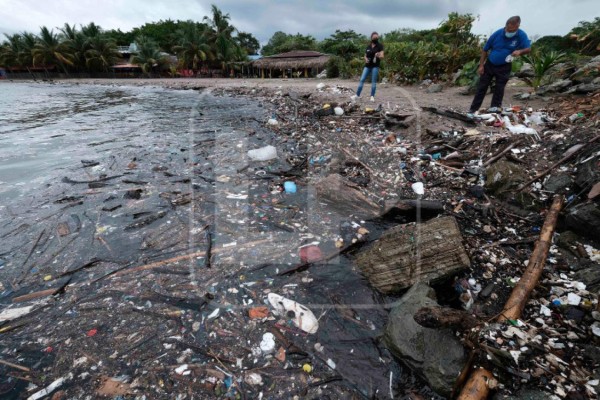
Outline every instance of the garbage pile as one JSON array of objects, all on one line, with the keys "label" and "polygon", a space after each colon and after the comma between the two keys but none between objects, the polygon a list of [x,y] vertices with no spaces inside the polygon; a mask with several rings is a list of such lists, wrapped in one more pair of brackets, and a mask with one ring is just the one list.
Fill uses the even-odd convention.
[{"label": "garbage pile", "polygon": [[[350,89],[320,84],[316,90],[241,88],[214,89],[210,95],[223,102],[196,115],[199,128],[192,143],[168,142],[167,159],[147,165],[143,156],[97,172],[94,179],[71,175],[49,199],[63,209],[38,216],[52,221],[56,235],[34,234],[28,227],[10,226],[7,239],[28,231],[31,242],[18,259],[1,255],[28,271],[4,286],[0,316],[1,361],[9,373],[5,391],[16,390],[35,398],[62,392],[66,397],[91,393],[115,397],[190,398],[192,393],[221,398],[380,398],[410,396],[438,398],[452,394],[447,372],[437,367],[451,345],[455,370],[468,361],[489,367],[495,374],[501,394],[514,394],[525,388],[560,398],[593,397],[598,389],[599,291],[597,228],[600,145],[597,125],[586,117],[570,119],[559,109],[534,110],[524,106],[470,116],[450,110],[416,107],[408,101],[391,104],[362,104],[349,100]],[[568,201],[543,275],[522,319],[501,325],[486,324],[498,314],[523,272],[553,197],[564,194]],[[462,311],[483,327],[476,334],[468,328],[433,335],[438,345],[405,349],[389,335],[422,304],[433,305],[432,295],[438,305]],[[100,205],[95,215],[84,215],[80,202],[93,201],[67,188],[86,184]],[[228,114],[248,98],[257,104],[249,113]],[[116,179],[118,196],[92,192]],[[112,250],[121,240],[133,244],[128,253],[118,258]],[[402,268],[408,276],[390,276],[382,265]],[[81,255],[80,250],[90,243],[104,250]],[[421,339],[423,329],[414,324],[410,332]],[[87,232],[84,242],[74,238],[73,232]],[[69,258],[57,258],[62,248],[70,249]],[[404,362],[398,354],[411,354],[411,362]]]}]

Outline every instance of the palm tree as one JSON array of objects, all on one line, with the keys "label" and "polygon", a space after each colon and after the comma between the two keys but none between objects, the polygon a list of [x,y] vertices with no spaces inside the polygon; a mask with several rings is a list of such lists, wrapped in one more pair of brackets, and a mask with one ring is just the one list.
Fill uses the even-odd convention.
[{"label": "palm tree", "polygon": [[173,47],[173,51],[177,54],[181,62],[186,69],[191,68],[195,74],[198,70],[201,62],[212,56],[208,42],[208,38],[205,31],[200,30],[197,26],[193,26],[179,32],[179,44]]},{"label": "palm tree", "polygon": [[25,66],[29,70],[29,66],[33,66],[33,55],[34,51],[37,41],[37,37],[33,34],[29,32],[23,32],[21,35],[21,42],[19,54],[19,62],[21,66]]},{"label": "palm tree", "polygon": [[81,30],[82,34],[88,38],[92,38],[98,36],[102,34],[102,30],[101,27],[92,22],[87,25],[83,25],[81,26]]},{"label": "palm tree", "polygon": [[161,53],[157,44],[152,40],[143,36],[137,37],[136,44],[138,49],[137,54],[132,55],[130,62],[141,67],[143,72],[149,76],[154,67],[164,65],[167,61],[166,56]]},{"label": "palm tree", "polygon": [[68,49],[69,53],[73,56],[73,64],[77,71],[86,67],[86,59],[85,54],[89,47],[88,38],[80,31],[78,31],[75,25],[70,26],[67,22],[64,27],[58,29],[63,33],[61,34],[63,42]]},{"label": "palm tree", "polygon": [[55,34],[53,30],[49,30],[47,27],[43,26],[40,31],[40,35],[36,44],[33,49],[33,57],[34,65],[40,63],[43,65],[52,64],[57,64],[61,66],[65,73],[69,74],[65,65],[73,65],[73,55],[70,53],[67,45],[59,40],[58,34]]},{"label": "palm tree", "polygon": [[234,58],[238,45],[232,36],[236,32],[236,28],[229,23],[230,19],[229,14],[223,14],[219,8],[213,4],[211,8],[212,12],[212,18],[206,17],[204,19],[208,24],[211,30],[209,36],[210,42],[217,60],[219,60],[223,69],[225,69],[226,63]]},{"label": "palm tree", "polygon": [[85,52],[86,66],[91,69],[101,69],[107,72],[109,67],[115,64],[116,60],[122,56],[117,50],[116,43],[112,40],[99,36],[97,36],[89,39],[89,49]]},{"label": "palm tree", "polygon": [[19,34],[15,34],[11,35],[5,34],[7,39],[0,48],[0,64],[1,64],[7,67],[21,67],[20,57],[20,53],[23,43],[22,36]]}]

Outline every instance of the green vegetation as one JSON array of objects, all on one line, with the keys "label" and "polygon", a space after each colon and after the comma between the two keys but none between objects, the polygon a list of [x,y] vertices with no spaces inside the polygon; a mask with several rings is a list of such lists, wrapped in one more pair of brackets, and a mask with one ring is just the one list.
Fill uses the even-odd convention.
[{"label": "green vegetation", "polygon": [[[359,76],[364,65],[363,56],[369,39],[367,35],[350,30],[338,30],[320,42],[310,35],[275,32],[261,50],[259,41],[250,33],[238,31],[231,23],[230,16],[213,4],[210,15],[199,21],[162,20],[145,24],[126,32],[119,30],[105,30],[93,23],[77,27],[67,24],[54,30],[42,26],[38,35],[27,32],[10,35],[0,44],[0,65],[23,70],[57,67],[63,73],[84,72],[105,72],[121,58],[116,46],[126,46],[138,42],[139,52],[128,61],[139,64],[147,75],[166,70],[175,77],[181,69],[197,72],[203,67],[225,69],[235,66],[235,62],[247,60],[247,55],[260,53],[264,56],[298,50],[319,51],[333,56],[328,64],[328,76],[348,78]],[[412,83],[425,79],[450,80],[460,70],[455,82],[459,85],[474,85],[478,79],[476,68],[483,39],[471,32],[474,16],[468,14],[450,13],[437,28],[422,30],[400,28],[381,35],[385,48],[385,58],[382,63],[380,76],[399,82]],[[600,53],[600,16],[591,21],[582,21],[565,36],[545,36],[534,42],[531,56],[516,59],[513,63],[513,73],[518,72],[525,61],[532,64],[535,76],[531,81],[532,86],[538,86],[545,72],[558,62],[589,58]],[[178,64],[170,64],[168,54],[176,54]]]},{"label": "green vegetation", "polygon": [[567,54],[556,52],[557,51],[542,52],[538,50],[533,50],[530,54],[523,56],[523,60],[533,66],[534,76],[530,81],[530,84],[535,88],[539,87],[542,79],[547,71],[553,66],[565,60]]},{"label": "green vegetation", "polygon": [[457,13],[451,13],[446,20],[442,22],[437,29],[421,31],[399,30],[387,34],[383,37],[400,41],[385,42],[385,63],[386,75],[394,80],[406,82],[416,82],[426,78],[433,79],[447,79],[462,66],[476,58],[480,51],[480,45],[478,37],[471,32],[474,17],[469,14],[462,15]]},{"label": "green vegetation", "polygon": [[261,50],[261,54],[264,56],[268,56],[291,51],[298,50],[318,50],[318,45],[316,39],[309,35],[306,36],[299,33],[292,35],[279,31],[274,33],[274,34],[269,41]]},{"label": "green vegetation", "polygon": [[[213,68],[225,69],[230,62],[245,60],[247,54],[255,54],[260,46],[258,41],[252,34],[238,31],[230,22],[230,16],[213,5],[211,9],[211,15],[204,18],[202,22],[167,20],[145,24],[128,32],[117,30],[105,30],[93,23],[78,27],[67,24],[57,30],[42,26],[38,35],[27,32],[11,35],[5,35],[6,39],[0,44],[0,66],[29,71],[33,67],[47,69],[55,67],[67,74],[77,72],[107,72],[122,56],[118,51],[118,46],[128,46],[132,43],[138,44],[138,52],[132,55],[129,61],[140,66],[145,74],[149,74],[168,70],[175,76],[177,68],[190,69],[196,72],[204,65]],[[178,65],[169,65],[169,53],[178,55]]]}]

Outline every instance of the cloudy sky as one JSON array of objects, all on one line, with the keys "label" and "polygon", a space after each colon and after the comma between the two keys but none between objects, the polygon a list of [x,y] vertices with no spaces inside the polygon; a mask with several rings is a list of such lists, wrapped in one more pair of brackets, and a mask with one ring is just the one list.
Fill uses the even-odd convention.
[{"label": "cloudy sky", "polygon": [[264,45],[274,32],[311,34],[320,40],[338,29],[344,30],[351,29],[368,35],[374,29],[382,33],[404,27],[417,29],[434,28],[450,12],[471,13],[479,17],[474,26],[475,33],[487,35],[502,26],[510,15],[522,16],[522,28],[532,37],[554,34],[564,35],[580,21],[600,16],[599,0],[357,0],[211,0],[99,0],[0,0],[0,33],[13,33],[25,30],[37,32],[42,25],[50,27],[62,26],[65,22],[83,24],[93,21],[105,29],[119,28],[124,31],[147,22],[163,19],[200,20],[209,13],[211,2],[230,15],[233,23],[238,29],[253,33]]}]

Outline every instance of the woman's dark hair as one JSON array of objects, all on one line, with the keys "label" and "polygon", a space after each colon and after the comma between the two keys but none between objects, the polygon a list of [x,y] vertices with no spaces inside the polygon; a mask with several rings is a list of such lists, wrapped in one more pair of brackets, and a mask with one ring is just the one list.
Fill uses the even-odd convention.
[{"label": "woman's dark hair", "polygon": [[371,37],[372,39],[373,35],[378,35],[379,36],[378,32],[375,31],[371,33],[370,37]]}]

